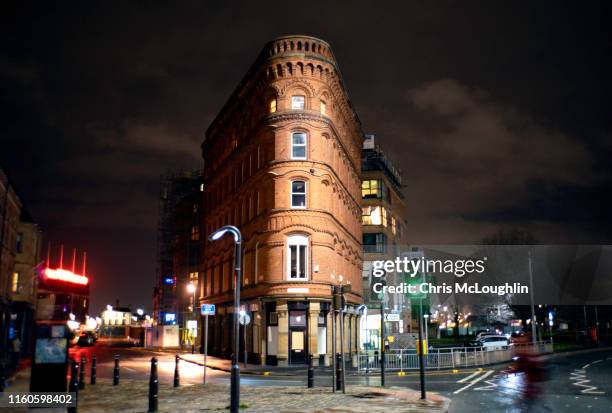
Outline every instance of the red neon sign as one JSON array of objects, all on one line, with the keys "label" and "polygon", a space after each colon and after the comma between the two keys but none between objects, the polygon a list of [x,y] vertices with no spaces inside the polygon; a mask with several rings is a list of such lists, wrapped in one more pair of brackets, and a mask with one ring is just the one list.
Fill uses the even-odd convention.
[{"label": "red neon sign", "polygon": [[57,269],[45,268],[44,273],[45,277],[49,279],[67,282],[83,285],[88,285],[88,278],[82,275],[76,274],[70,271],[62,269]]}]

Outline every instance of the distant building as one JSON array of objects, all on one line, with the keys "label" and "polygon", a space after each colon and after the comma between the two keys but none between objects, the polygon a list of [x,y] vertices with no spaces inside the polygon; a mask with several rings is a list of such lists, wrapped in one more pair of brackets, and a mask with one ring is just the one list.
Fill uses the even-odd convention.
[{"label": "distant building", "polygon": [[[344,349],[347,354],[355,354],[359,345],[359,307],[362,302],[361,272],[362,258],[361,244],[362,236],[360,187],[362,136],[361,124],[350,101],[331,46],[323,40],[308,36],[286,36],[275,39],[267,44],[207,131],[203,144],[205,196],[205,236],[224,225],[235,225],[242,231],[244,254],[242,273],[242,310],[250,315],[251,323],[241,330],[240,344],[244,342],[251,362],[283,365],[304,363],[308,354],[312,353],[316,362],[329,363],[332,356],[331,313],[332,285],[350,284],[353,290],[346,295],[347,311],[344,316],[345,338]],[[201,302],[217,304],[217,314],[211,318],[208,347],[213,355],[229,357],[232,351],[233,288],[233,264],[234,246],[230,236],[219,241],[206,243],[204,250],[204,273],[200,280]]]},{"label": "distant building", "polygon": [[195,300],[197,291],[188,291],[190,283],[197,290],[199,279],[202,244],[201,240],[202,208],[202,196],[203,186],[200,171],[180,171],[169,173],[162,178],[160,188],[157,259],[157,280],[154,292],[154,307],[153,316],[155,325],[175,325],[179,327],[181,343],[194,343],[198,338],[198,329],[193,327],[194,323],[189,321],[198,318]]},{"label": "distant building", "polygon": [[[363,345],[367,348],[379,348],[380,316],[380,298],[372,292],[372,284],[381,280],[372,276],[372,261],[394,259],[399,256],[401,247],[407,247],[407,230],[405,197],[402,191],[402,172],[396,168],[377,143],[374,135],[365,135],[363,142],[361,172],[361,199],[363,232],[362,239],[364,258],[362,275],[365,301],[368,306],[368,317],[362,338]],[[385,311],[388,314],[385,331],[387,335],[401,334],[411,329],[411,315],[409,303],[402,294],[388,294],[383,298]],[[386,276],[388,285],[396,284],[395,275]]]},{"label": "distant building", "polygon": [[38,225],[33,220],[25,207],[21,212],[16,241],[16,259],[10,285],[11,310],[15,332],[19,334],[24,352],[31,350],[33,327],[36,316],[38,277],[37,268],[41,263],[41,252],[42,234]]},{"label": "distant building", "polygon": [[4,170],[0,166],[0,363],[5,363],[14,333],[14,327],[12,323],[12,318],[11,299],[13,287],[13,280],[14,268],[17,255],[17,244],[19,220],[22,207],[22,203],[13,185],[10,181]]}]

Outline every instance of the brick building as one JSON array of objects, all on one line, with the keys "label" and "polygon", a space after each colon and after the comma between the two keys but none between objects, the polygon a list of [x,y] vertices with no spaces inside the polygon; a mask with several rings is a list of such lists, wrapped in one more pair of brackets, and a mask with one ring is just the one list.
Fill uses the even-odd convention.
[{"label": "brick building", "polygon": [[[357,352],[359,340],[359,315],[357,308],[362,302],[361,273],[362,260],[361,193],[360,178],[362,135],[360,122],[350,102],[336,61],[328,43],[310,36],[288,36],[275,39],[267,44],[207,131],[202,147],[204,161],[205,209],[204,229],[207,235],[223,225],[232,224],[241,230],[244,240],[242,302],[252,321],[241,333],[241,343],[245,339],[250,362],[285,365],[304,362],[307,354],[312,353],[316,361],[329,363],[331,354],[331,321],[330,306],[332,285],[351,284],[352,292],[346,295],[348,311],[345,316],[345,352]],[[231,351],[233,241],[228,236],[220,241],[205,244],[200,293],[201,302],[217,304],[218,313],[211,321],[209,348],[212,354],[228,357]]]}]

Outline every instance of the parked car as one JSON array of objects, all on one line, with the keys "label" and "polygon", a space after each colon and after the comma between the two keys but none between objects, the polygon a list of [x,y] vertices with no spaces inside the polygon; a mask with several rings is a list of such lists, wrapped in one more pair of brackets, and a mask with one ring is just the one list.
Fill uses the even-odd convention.
[{"label": "parked car", "polygon": [[497,335],[495,336],[486,336],[479,340],[481,343],[482,347],[488,349],[486,350],[491,350],[500,349],[509,345],[508,337],[502,336]]},{"label": "parked car", "polygon": [[487,350],[493,350],[505,347],[507,347],[509,344],[508,338],[506,336],[494,335],[488,335],[472,341],[467,344],[468,347],[482,347]]},{"label": "parked car", "polygon": [[96,338],[94,333],[90,331],[88,331],[80,334],[78,338],[77,345],[82,346],[91,346],[95,344]]}]

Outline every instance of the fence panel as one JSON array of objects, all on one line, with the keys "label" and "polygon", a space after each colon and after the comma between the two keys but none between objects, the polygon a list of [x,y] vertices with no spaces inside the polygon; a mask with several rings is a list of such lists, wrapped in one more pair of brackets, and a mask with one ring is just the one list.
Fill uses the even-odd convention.
[{"label": "fence panel", "polygon": [[[530,354],[535,355],[553,352],[552,342],[537,342],[532,343],[512,345],[501,348],[463,347],[440,349],[431,349],[425,358],[425,369],[441,369],[473,367],[509,361],[517,354]],[[394,349],[385,352],[385,369],[391,371],[415,370],[419,369],[419,361],[415,349]],[[371,350],[369,351],[360,351],[358,355],[358,370],[367,372],[380,369],[380,352]]]}]

